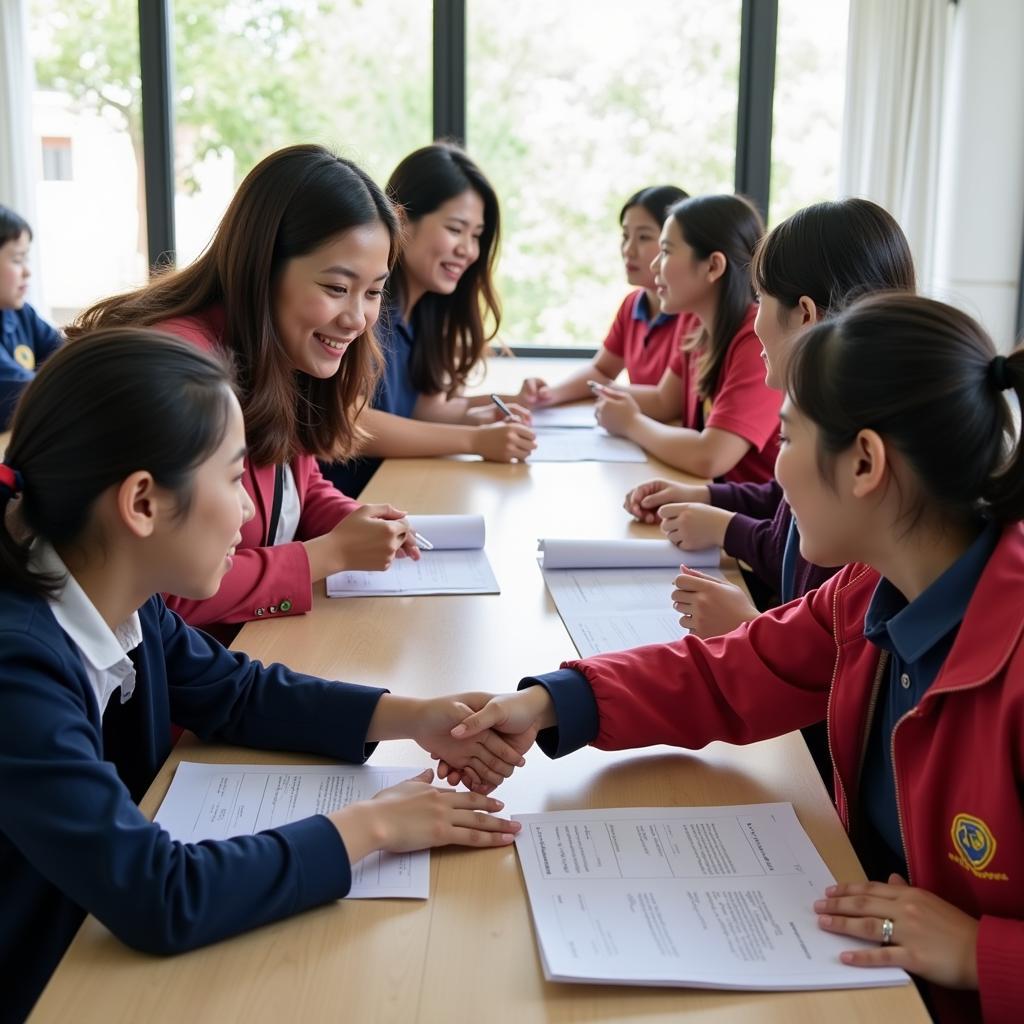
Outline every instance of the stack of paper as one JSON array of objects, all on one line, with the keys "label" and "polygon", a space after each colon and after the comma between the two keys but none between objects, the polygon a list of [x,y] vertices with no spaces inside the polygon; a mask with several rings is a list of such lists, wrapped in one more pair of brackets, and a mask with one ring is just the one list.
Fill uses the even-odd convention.
[{"label": "stack of paper", "polygon": [[850,988],[905,984],[909,978],[900,968],[858,968],[840,963],[840,952],[871,944],[820,930],[812,904],[834,880],[787,802],[727,807],[594,809],[513,816],[525,826],[516,838],[546,979],[556,981],[763,990]]},{"label": "stack of paper", "polygon": [[[419,774],[415,769],[405,768],[217,764],[181,762],[154,820],[176,841],[188,843],[250,835],[318,814],[326,814],[355,802],[369,799],[382,789],[399,783]],[[402,854],[374,853],[353,865],[349,898],[377,898],[390,897],[427,899],[429,895],[429,851]]]},{"label": "stack of paper", "polygon": [[344,571],[327,576],[326,586],[328,597],[368,597],[449,594],[498,594],[500,590],[484,549],[485,526],[483,517],[478,515],[420,515],[407,517],[411,528],[432,543],[433,551],[423,551],[419,562],[406,558],[396,559],[385,572]]},{"label": "stack of paper", "polygon": [[671,603],[672,584],[681,564],[719,576],[719,548],[682,552],[667,540],[600,540],[546,539],[539,541],[540,563],[548,590],[581,657],[655,643],[676,641],[687,633]]}]

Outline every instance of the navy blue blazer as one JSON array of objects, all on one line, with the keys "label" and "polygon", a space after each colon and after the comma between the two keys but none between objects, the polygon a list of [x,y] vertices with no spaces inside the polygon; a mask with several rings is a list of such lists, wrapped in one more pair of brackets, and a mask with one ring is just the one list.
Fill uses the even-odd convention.
[{"label": "navy blue blazer", "polygon": [[280,665],[262,666],[186,625],[155,596],[140,609],[143,642],[131,655],[137,674],[135,693],[125,705],[114,695],[102,719],[78,651],[57,623],[45,600],[0,587],[0,974],[5,978],[0,1020],[21,1020],[27,1014],[88,911],[125,943],[143,951],[166,954],[191,949],[346,895],[351,881],[349,858],[335,827],[321,815],[252,836],[194,844],[179,844],[141,814],[137,804],[170,752],[170,721],[208,738],[254,747],[301,750],[361,764],[374,748],[364,740],[382,690],[303,676]]}]

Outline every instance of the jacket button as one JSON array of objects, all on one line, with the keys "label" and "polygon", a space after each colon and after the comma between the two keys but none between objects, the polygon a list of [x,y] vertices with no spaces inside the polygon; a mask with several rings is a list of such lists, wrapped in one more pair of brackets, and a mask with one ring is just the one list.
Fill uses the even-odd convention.
[{"label": "jacket button", "polygon": [[269,606],[268,610],[270,614],[274,614],[278,612],[278,608],[279,607],[273,605]]},{"label": "jacket button", "polygon": [[260,607],[255,610],[255,614],[259,617],[265,615],[266,609],[262,607]]},{"label": "jacket button", "polygon": [[900,683],[903,689],[909,689],[911,685],[911,679],[909,675],[910,674],[903,672],[900,677]]},{"label": "jacket button", "polygon": [[285,613],[291,610],[292,606],[292,601],[285,599],[280,602],[279,607],[280,612]]}]

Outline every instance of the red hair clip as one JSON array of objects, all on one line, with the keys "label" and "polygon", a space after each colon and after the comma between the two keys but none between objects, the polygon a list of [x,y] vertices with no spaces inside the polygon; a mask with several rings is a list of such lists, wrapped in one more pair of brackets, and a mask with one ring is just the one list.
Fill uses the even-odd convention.
[{"label": "red hair clip", "polygon": [[17,496],[21,492],[23,484],[23,479],[20,473],[7,464],[0,463],[0,489],[8,491],[11,497]]}]

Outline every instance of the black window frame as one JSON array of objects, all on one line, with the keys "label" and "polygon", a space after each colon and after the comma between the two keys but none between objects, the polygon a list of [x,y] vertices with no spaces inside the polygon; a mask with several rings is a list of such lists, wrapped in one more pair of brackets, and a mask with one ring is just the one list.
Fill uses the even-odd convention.
[{"label": "black window frame", "polygon": [[[172,0],[139,0],[140,65],[142,92],[148,254],[153,271],[172,265],[175,249],[174,194],[173,37]],[[772,123],[779,0],[742,0],[735,178],[735,188],[767,212],[770,194]],[[466,0],[433,0],[433,137],[466,142]],[[516,354],[552,358],[593,357],[594,349],[515,346],[510,350]],[[1024,287],[1022,283],[1021,315],[1024,319]]]}]

